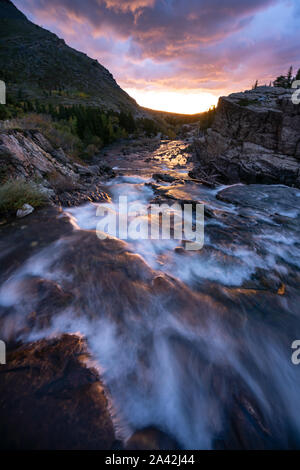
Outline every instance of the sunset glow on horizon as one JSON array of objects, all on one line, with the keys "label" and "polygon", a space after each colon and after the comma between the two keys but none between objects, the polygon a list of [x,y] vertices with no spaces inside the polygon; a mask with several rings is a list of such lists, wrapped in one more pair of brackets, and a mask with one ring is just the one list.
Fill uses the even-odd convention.
[{"label": "sunset glow on horizon", "polygon": [[53,32],[65,40],[67,44],[95,59],[112,73],[118,84],[142,106],[165,111],[194,114],[204,111],[217,103],[218,97],[250,89],[258,79],[259,85],[268,84],[278,76],[286,73],[291,64],[296,71],[300,66],[299,50],[300,30],[300,0],[228,0],[224,2],[213,0],[88,0],[84,2],[69,0],[14,0],[15,5],[24,12],[30,20]]},{"label": "sunset glow on horizon", "polygon": [[219,98],[210,93],[204,92],[192,93],[189,91],[182,90],[178,91],[172,91],[138,90],[129,88],[124,90],[136,100],[139,105],[150,109],[175,113],[186,114],[194,114],[206,111],[213,106],[217,104]]}]

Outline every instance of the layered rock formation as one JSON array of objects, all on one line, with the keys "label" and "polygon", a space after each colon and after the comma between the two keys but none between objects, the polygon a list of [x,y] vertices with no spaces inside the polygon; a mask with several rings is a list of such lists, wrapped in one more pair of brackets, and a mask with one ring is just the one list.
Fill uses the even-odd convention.
[{"label": "layered rock formation", "polygon": [[103,201],[108,200],[108,196],[101,188],[102,177],[109,177],[115,175],[109,167],[100,164],[87,167],[77,163],[66,154],[61,148],[55,149],[45,137],[38,130],[8,130],[0,133],[0,183],[13,179],[27,180],[36,184],[49,198],[53,203],[64,206],[77,205],[86,201]]},{"label": "layered rock formation", "polygon": [[234,94],[220,98],[215,117],[212,127],[208,129],[197,144],[197,157],[200,167],[204,165],[214,170],[218,173],[220,181],[227,183],[245,182],[250,183],[276,183],[300,187],[300,106],[292,103],[292,96],[293,90],[271,87],[259,87],[256,89]]}]

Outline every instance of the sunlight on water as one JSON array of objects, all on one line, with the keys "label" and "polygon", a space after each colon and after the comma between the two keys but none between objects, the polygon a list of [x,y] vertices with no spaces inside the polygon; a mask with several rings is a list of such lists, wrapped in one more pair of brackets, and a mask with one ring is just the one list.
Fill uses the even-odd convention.
[{"label": "sunlight on water", "polygon": [[[9,313],[3,333],[8,337],[14,331],[19,331],[19,338],[27,341],[63,332],[78,332],[87,337],[90,350],[99,363],[99,369],[112,398],[114,418],[119,437],[126,440],[136,429],[154,425],[175,437],[183,448],[198,449],[214,448],[216,439],[222,441],[225,425],[235,418],[232,414],[236,409],[247,422],[245,439],[250,443],[256,426],[267,443],[270,437],[269,428],[283,446],[287,445],[287,436],[293,432],[295,441],[299,443],[300,431],[299,388],[300,374],[290,361],[290,344],[300,333],[298,318],[299,295],[294,284],[295,268],[300,266],[300,255],[296,225],[297,209],[278,204],[272,208],[261,192],[259,199],[265,206],[258,208],[241,208],[238,204],[221,201],[217,196],[225,187],[212,190],[190,182],[167,183],[160,187],[182,199],[204,202],[211,215],[205,219],[205,243],[202,251],[185,252],[179,240],[128,240],[110,250],[103,247],[98,260],[92,237],[99,221],[96,210],[103,207],[117,215],[119,196],[126,196],[129,202],[148,205],[155,195],[155,190],[148,183],[155,183],[150,174],[138,175],[130,173],[105,183],[112,199],[112,204],[88,204],[65,211],[76,230],[37,253],[11,275],[0,287],[0,307]],[[36,310],[38,305],[27,283],[35,278],[55,282],[64,291],[72,291],[73,301],[52,318],[43,328],[37,326],[29,334],[25,327],[26,312]],[[273,217],[274,212],[290,217],[292,223],[283,230]],[[276,294],[283,279],[287,279],[292,296],[286,298]],[[123,250],[131,263],[122,264]],[[81,273],[81,264],[86,260],[87,268]],[[177,175],[180,180],[184,172],[179,168]],[[76,242],[86,233],[86,241]],[[109,275],[103,276],[105,265]]]}]

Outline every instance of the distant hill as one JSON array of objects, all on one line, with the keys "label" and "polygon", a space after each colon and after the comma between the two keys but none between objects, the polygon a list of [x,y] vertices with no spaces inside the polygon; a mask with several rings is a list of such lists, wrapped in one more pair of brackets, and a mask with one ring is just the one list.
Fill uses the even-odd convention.
[{"label": "distant hill", "polygon": [[123,90],[118,85],[109,71],[95,60],[91,59],[87,55],[67,46],[64,40],[59,38],[54,34],[32,23],[9,0],[0,0],[0,78],[6,82],[8,93],[20,99],[42,99],[46,102],[65,104],[82,104],[102,107],[106,109],[130,111],[135,114],[144,114],[135,101]]}]

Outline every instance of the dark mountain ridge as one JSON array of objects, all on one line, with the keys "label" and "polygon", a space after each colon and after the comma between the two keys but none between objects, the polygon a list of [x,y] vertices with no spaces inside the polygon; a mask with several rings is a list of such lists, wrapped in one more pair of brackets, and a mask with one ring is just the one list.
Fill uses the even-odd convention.
[{"label": "dark mountain ridge", "polygon": [[106,109],[131,111],[135,114],[144,114],[136,103],[117,83],[109,71],[96,60],[90,58],[85,54],[67,46],[64,40],[59,38],[54,34],[34,24],[8,0],[0,0],[0,78],[6,82],[8,91],[13,96],[21,96],[27,99],[41,99],[45,102],[64,104],[83,104],[91,106],[100,106]]}]

